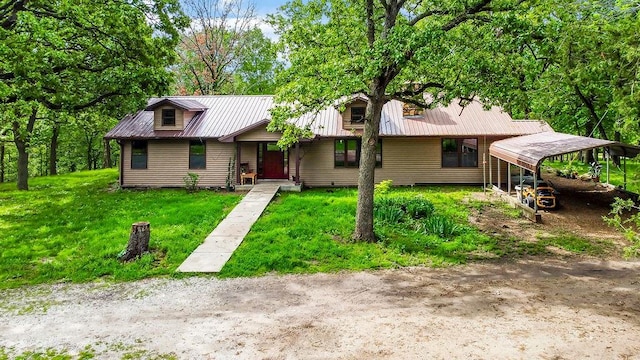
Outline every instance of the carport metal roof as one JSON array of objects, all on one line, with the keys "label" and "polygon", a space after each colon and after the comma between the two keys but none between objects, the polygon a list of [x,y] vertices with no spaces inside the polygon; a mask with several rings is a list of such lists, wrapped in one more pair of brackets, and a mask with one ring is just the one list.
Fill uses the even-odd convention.
[{"label": "carport metal roof", "polygon": [[579,151],[592,149],[601,147],[605,147],[609,149],[611,155],[632,158],[640,154],[640,147],[612,141],[553,132],[544,132],[535,134],[516,137],[498,141],[491,144],[489,154],[499,159],[532,171],[536,173],[539,166],[544,159],[548,157]]}]

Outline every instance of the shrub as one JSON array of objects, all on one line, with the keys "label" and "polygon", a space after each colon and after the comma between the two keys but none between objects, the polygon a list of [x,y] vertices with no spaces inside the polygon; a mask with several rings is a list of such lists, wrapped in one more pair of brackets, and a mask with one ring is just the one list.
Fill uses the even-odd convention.
[{"label": "shrub", "polygon": [[400,222],[407,222],[416,219],[420,219],[428,217],[434,212],[434,206],[430,201],[422,197],[418,197],[398,196],[394,197],[390,196],[382,196],[376,198],[374,204],[374,218],[385,223],[392,224]]},{"label": "shrub", "polygon": [[427,234],[431,234],[436,235],[444,239],[449,239],[457,235],[461,232],[462,228],[461,226],[457,224],[450,218],[439,215],[434,215],[427,218],[421,223],[422,231]]},{"label": "shrub", "polygon": [[185,189],[190,193],[195,192],[197,189],[198,184],[199,180],[199,174],[189,172],[186,176],[182,177],[185,185]]},{"label": "shrub", "polygon": [[391,180],[384,180],[380,182],[381,183],[375,185],[374,192],[375,195],[383,195],[388,193],[393,185],[393,181]]},{"label": "shrub", "polygon": [[402,222],[405,215],[405,212],[398,206],[375,206],[374,209],[374,218],[384,223],[389,224],[393,224],[397,223]]},{"label": "shrub", "polygon": [[421,219],[429,217],[433,214],[434,210],[434,205],[428,200],[421,197],[418,197],[409,199],[406,203],[406,211],[409,216],[414,219]]}]

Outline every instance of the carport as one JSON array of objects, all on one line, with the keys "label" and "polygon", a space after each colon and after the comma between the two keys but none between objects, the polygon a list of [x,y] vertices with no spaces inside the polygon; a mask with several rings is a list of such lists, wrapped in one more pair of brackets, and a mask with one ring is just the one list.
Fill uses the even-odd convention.
[{"label": "carport", "polygon": [[[528,170],[533,173],[533,179],[534,193],[537,193],[536,189],[538,182],[540,165],[546,158],[570,153],[598,148],[604,148],[607,154],[607,184],[609,179],[609,160],[611,156],[620,156],[623,160],[624,186],[626,190],[627,179],[626,159],[636,157],[640,152],[640,147],[613,141],[553,132],[544,132],[535,134],[510,138],[494,142],[490,147],[489,151],[490,157],[497,158],[497,186],[499,190],[502,183],[501,162],[507,162],[507,192],[511,194],[511,164],[519,167],[520,177],[520,185],[522,185],[523,171]],[[494,187],[492,176],[493,172],[491,168],[492,161],[489,161],[489,180],[490,188]],[[534,202],[534,210],[537,214],[537,203]]]}]

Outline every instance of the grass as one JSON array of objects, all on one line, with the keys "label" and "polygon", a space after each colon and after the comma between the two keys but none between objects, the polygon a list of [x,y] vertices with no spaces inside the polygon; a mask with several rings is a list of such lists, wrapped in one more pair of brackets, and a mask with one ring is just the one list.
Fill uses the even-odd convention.
[{"label": "grass", "polygon": [[[14,184],[0,184],[0,288],[9,288],[29,284],[66,281],[71,282],[82,282],[102,278],[117,280],[133,280],[153,276],[173,274],[181,262],[201,243],[206,236],[239,200],[241,196],[203,191],[188,195],[184,189],[145,190],[112,190],[117,178],[117,170],[101,170],[57,176],[30,179],[30,191],[17,191]],[[149,221],[151,225],[150,253],[135,261],[123,264],[117,260],[117,254],[126,247],[131,224],[137,221]]]},{"label": "grass", "polygon": [[412,226],[403,221],[393,224],[376,221],[376,230],[379,240],[375,243],[354,243],[349,240],[353,230],[356,205],[356,189],[327,190],[323,189],[308,190],[302,193],[286,193],[281,195],[269,207],[219,275],[225,277],[259,275],[275,271],[281,273],[300,273],[331,272],[345,269],[356,270],[386,268],[414,265],[427,265],[460,264],[474,258],[477,252],[491,252],[497,241],[467,225],[468,208],[462,201],[470,192],[471,188],[447,187],[431,187],[415,189],[393,189],[392,196],[412,197],[421,196],[433,203],[436,215],[447,218],[459,227],[459,233],[450,237],[442,237]]},{"label": "grass", "polygon": [[[637,194],[640,193],[640,160],[627,160],[627,190]],[[609,164],[609,172],[610,176],[609,183],[613,185],[622,187],[624,184],[624,169],[621,164],[620,169],[611,162]],[[577,161],[572,161],[570,166],[576,170],[580,175],[589,173],[590,165]],[[544,164],[554,169],[562,170],[569,167],[569,162],[563,161],[565,162],[546,160]],[[600,177],[600,182],[604,183],[607,181],[606,166],[606,160],[599,159],[601,166],[602,164],[602,169]]]},{"label": "grass", "polygon": [[[17,191],[14,184],[0,184],[0,289],[32,284],[59,282],[84,282],[99,279],[126,281],[155,276],[177,276],[174,271],[240,199],[240,195],[205,191],[189,194],[184,189],[128,190],[114,189],[118,173],[114,169],[32,179],[29,192]],[[505,206],[467,199],[474,188],[453,186],[408,188],[390,188],[376,197],[375,218],[377,241],[373,243],[357,243],[350,240],[354,225],[357,193],[355,189],[315,189],[302,192],[278,194],[218,276],[224,277],[253,276],[271,273],[308,273],[389,268],[418,265],[441,266],[479,260],[550,254],[547,247],[555,247],[579,254],[599,255],[609,250],[606,246],[567,234],[552,234],[533,243],[482,232],[468,223],[470,212],[481,212],[495,206],[508,218],[517,217],[517,212]],[[123,264],[116,257],[127,244],[131,223],[142,220],[151,222],[151,252],[138,260]]]}]

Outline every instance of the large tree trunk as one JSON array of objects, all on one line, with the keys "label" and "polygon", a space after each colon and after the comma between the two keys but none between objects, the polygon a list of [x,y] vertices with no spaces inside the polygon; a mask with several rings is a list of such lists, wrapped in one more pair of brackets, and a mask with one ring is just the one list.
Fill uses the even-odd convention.
[{"label": "large tree trunk", "polygon": [[50,142],[49,165],[49,175],[57,175],[57,153],[59,133],[59,124],[55,123],[53,127],[52,134]]},{"label": "large tree trunk", "polygon": [[18,190],[28,190],[28,175],[29,155],[28,150],[30,137],[32,133],[37,117],[37,109],[34,105],[27,124],[26,130],[23,134],[20,130],[20,125],[18,121],[14,121],[12,126],[14,141],[18,152],[17,171],[17,186]]},{"label": "large tree trunk", "polygon": [[111,151],[110,140],[106,139],[104,139],[104,153],[103,164],[103,168],[111,168],[112,166],[112,158]]},{"label": "large tree trunk", "polygon": [[142,255],[148,251],[148,247],[150,238],[150,226],[149,222],[138,222],[131,225],[132,226],[129,240],[126,251],[119,256],[119,260],[125,262],[136,258]]},{"label": "large tree trunk", "polygon": [[353,237],[355,240],[373,242],[375,238],[373,222],[374,194],[374,185],[376,158],[376,147],[378,142],[379,130],[382,109],[385,100],[383,96],[379,96],[370,98],[367,108],[367,112],[362,139],[359,169],[358,188],[358,197],[355,230]]}]

